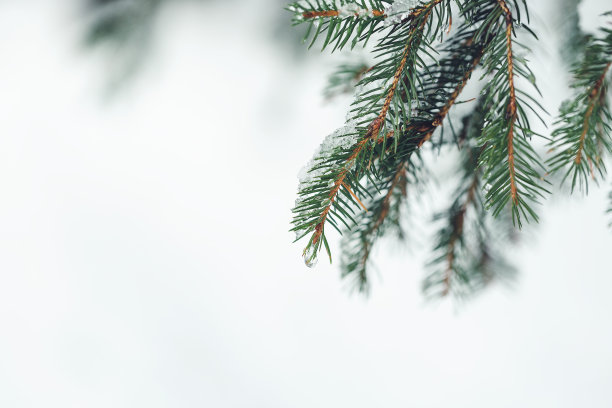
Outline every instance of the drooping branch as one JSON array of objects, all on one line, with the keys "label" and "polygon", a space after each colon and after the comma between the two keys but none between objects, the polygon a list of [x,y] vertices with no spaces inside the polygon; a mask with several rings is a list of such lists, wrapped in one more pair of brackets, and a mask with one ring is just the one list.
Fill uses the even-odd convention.
[{"label": "drooping branch", "polygon": [[586,137],[589,130],[590,122],[592,114],[596,104],[601,101],[600,96],[605,80],[607,74],[609,70],[612,65],[612,61],[606,65],[604,70],[602,74],[598,79],[594,85],[592,90],[589,96],[589,102],[587,110],[585,115],[583,125],[583,129],[580,138],[578,153],[576,154],[575,163],[580,165],[582,158]]},{"label": "drooping branch", "polygon": [[[402,162],[397,168],[387,193],[384,197],[381,207],[380,212],[376,218],[375,223],[366,231],[366,235],[372,236],[376,234],[388,215],[391,204],[391,200],[396,189],[396,188],[401,187],[402,193],[405,197],[406,186],[405,188],[406,180],[406,163]],[[360,261],[361,265],[362,273],[365,273],[365,266],[369,258],[371,249],[374,242],[368,241],[364,244],[363,253]],[[365,276],[360,276],[361,280],[366,280]]]},{"label": "drooping branch", "polygon": [[419,143],[419,148],[430,139],[437,128],[442,125],[443,122],[453,105],[456,103],[457,99],[467,84],[477,66],[478,66],[482,57],[482,49],[480,49],[474,59],[470,68],[465,73],[461,81],[457,86],[446,103],[442,108],[432,123],[430,128],[426,133],[422,140]]},{"label": "drooping branch", "polygon": [[[345,232],[342,242],[343,250],[342,266],[343,277],[354,276],[360,291],[367,292],[369,287],[367,267],[372,248],[378,238],[387,232],[391,226],[399,232],[399,237],[405,237],[398,218],[400,204],[405,203],[407,190],[418,191],[426,176],[422,162],[416,160],[419,156],[415,154],[443,123],[451,108],[456,102],[461,92],[466,85],[471,75],[479,63],[483,52],[483,47],[473,49],[471,38],[464,42],[462,52],[456,53],[441,62],[442,72],[445,66],[457,71],[451,77],[456,84],[454,88],[448,89],[446,102],[440,107],[422,106],[424,116],[428,116],[430,111],[432,119],[426,120],[416,120],[407,126],[404,134],[400,136],[403,140],[401,148],[397,155],[389,154],[386,160],[396,163],[394,169],[378,189],[385,193],[379,198],[373,199],[369,204],[371,215],[362,214],[356,227]],[[449,87],[441,84],[439,90]],[[384,141],[380,137],[379,144]],[[372,187],[374,195],[376,189]]]},{"label": "drooping branch", "polygon": [[[420,24],[413,26],[410,32],[402,55],[394,75],[392,83],[388,91],[382,107],[377,117],[368,126],[367,131],[361,139],[356,145],[340,171],[329,194],[329,202],[322,211],[319,222],[315,225],[311,244],[316,245],[319,241],[324,231],[324,227],[331,209],[341,188],[346,185],[345,181],[354,163],[360,155],[372,140],[376,140],[388,114],[390,106],[405,68],[415,40],[415,33],[423,29],[431,14],[431,8],[438,4],[443,0],[432,0],[426,7],[418,8],[413,11],[412,18],[415,18],[426,10],[425,15]],[[306,253],[308,245],[303,252]]]},{"label": "drooping branch", "polygon": [[[433,0],[412,9],[409,16],[392,24],[375,48],[377,63],[368,69],[356,86],[358,90],[345,126],[326,139],[306,170],[308,177],[301,178],[293,221],[296,240],[311,236],[303,252],[308,265],[324,244],[329,254],[325,231],[327,223],[340,232],[343,225],[348,233],[350,251],[354,256],[342,273],[365,279],[364,267],[376,239],[397,223],[394,216],[386,223],[390,207],[395,208],[401,198],[395,193],[400,176],[398,168],[413,172],[422,148],[442,125],[478,65],[485,67],[485,76],[492,76],[485,88],[490,109],[487,113],[489,119],[484,124],[482,145],[488,146],[483,163],[483,185],[496,211],[509,201],[513,202],[513,215],[530,210],[522,201],[526,198],[533,199],[539,192],[532,180],[540,177],[528,166],[535,155],[530,149],[525,115],[519,103],[524,93],[515,89],[515,75],[530,76],[530,70],[524,66],[522,58],[514,58],[513,28],[517,21],[504,0],[478,0],[473,8],[461,9],[461,25],[447,41],[443,41],[446,24],[450,25],[452,15],[451,0]],[[327,36],[325,44],[347,34],[354,19],[346,14],[346,10],[327,10],[328,24],[323,31]],[[429,64],[428,58],[442,55],[436,64]],[[441,132],[440,146],[449,142]],[[441,40],[442,47],[433,46],[436,40]]]},{"label": "drooping branch", "polygon": [[[343,185],[352,164],[370,140],[377,139],[379,143],[387,137],[378,139],[377,136],[389,106],[386,100],[381,113],[372,123],[369,128],[365,138],[360,141],[352,153],[330,192],[330,201],[323,211],[321,221],[316,225],[313,239],[313,243],[316,244],[323,233],[324,225],[335,198]],[[409,125],[409,127],[420,133],[417,148],[423,147],[421,146],[430,139],[437,128],[441,126],[446,116],[457,100],[461,92],[465,87],[473,72],[478,65],[482,55],[482,50],[474,59],[470,68],[465,73],[461,81],[456,87],[445,104],[432,122],[427,124]],[[389,96],[392,96],[396,88],[395,79],[394,84],[389,92]]]},{"label": "drooping branch", "polygon": [[[514,57],[518,50],[529,51],[513,38],[515,30],[522,29],[522,31],[535,36],[527,26],[514,16],[508,1],[497,0],[491,4],[490,24],[482,34],[491,38],[491,43],[487,48],[483,62],[487,79],[482,92],[487,98],[487,103],[490,107],[480,138],[480,144],[488,146],[481,156],[481,165],[484,170],[483,176],[486,193],[486,206],[492,210],[494,216],[498,216],[507,209],[511,211],[514,224],[522,227],[523,221],[538,221],[538,215],[531,206],[538,203],[548,192],[543,185],[548,181],[542,178],[542,174],[545,170],[532,144],[531,140],[535,133],[531,130],[530,119],[525,109],[530,109],[540,121],[544,122],[541,115],[543,109],[536,98],[516,87],[516,78],[522,77],[539,93],[535,80],[535,76],[528,66],[525,57]],[[517,8],[516,15],[520,17],[518,2],[512,2]]]},{"label": "drooping branch", "polygon": [[588,39],[579,62],[574,65],[571,87],[576,91],[571,98],[563,102],[560,108],[560,115],[555,124],[556,129],[552,133],[551,150],[555,154],[547,160],[552,175],[562,169],[566,169],[560,184],[571,179],[571,192],[577,186],[584,192],[588,192],[589,181],[598,182],[606,173],[606,156],[612,152],[612,115],[608,94],[608,90],[612,68],[612,29],[602,28],[601,33]]},{"label": "drooping branch", "polygon": [[508,7],[504,0],[497,0],[505,16],[506,28],[507,65],[508,69],[509,100],[507,114],[507,119],[510,121],[508,133],[508,158],[510,178],[511,197],[514,205],[518,205],[517,189],[516,184],[516,176],[514,150],[514,130],[516,119],[516,94],[514,80],[514,63],[512,46],[513,22],[513,16],[511,11]]},{"label": "drooping branch", "polygon": [[453,200],[450,207],[436,213],[432,221],[441,223],[436,235],[432,258],[428,265],[429,272],[423,283],[423,289],[429,297],[445,297],[451,295],[457,298],[473,295],[492,281],[505,279],[513,275],[514,269],[507,264],[500,250],[509,244],[508,233],[511,229],[508,216],[495,219],[486,211],[481,190],[484,172],[479,165],[480,157],[487,147],[478,144],[489,106],[486,97],[480,97],[474,109],[462,119],[462,128],[460,132],[459,152],[462,164],[453,173],[459,175],[458,185],[453,194]]}]

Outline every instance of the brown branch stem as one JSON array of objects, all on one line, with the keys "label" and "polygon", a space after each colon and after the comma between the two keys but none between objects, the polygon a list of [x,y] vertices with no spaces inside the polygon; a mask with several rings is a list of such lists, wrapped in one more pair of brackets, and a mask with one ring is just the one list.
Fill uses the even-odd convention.
[{"label": "brown branch stem", "polygon": [[418,145],[419,148],[430,139],[437,128],[442,125],[443,122],[448,113],[465,87],[472,74],[480,62],[483,53],[482,49],[480,52],[472,62],[471,68],[465,72],[464,76],[461,81],[454,90],[446,104],[443,106],[433,122],[431,123],[430,128],[425,135],[420,141]]},{"label": "brown branch stem", "polygon": [[355,194],[346,183],[342,183],[342,184],[349,193],[358,203],[367,213],[368,211],[368,209],[367,208]]},{"label": "brown branch stem", "polygon": [[511,197],[514,205],[518,205],[518,199],[514,151],[514,128],[517,117],[516,106],[516,94],[514,80],[514,66],[512,42],[513,26],[513,16],[511,11],[504,0],[497,0],[505,16],[506,28],[506,40],[508,67],[509,97],[510,99],[507,110],[507,118],[510,120],[508,134],[508,159],[510,178]]},{"label": "brown branch stem", "polygon": [[602,88],[605,81],[605,78],[612,64],[612,62],[607,64],[602,74],[595,84],[591,92],[589,105],[584,120],[582,133],[580,138],[580,142],[577,154],[575,160],[576,165],[581,163],[587,132],[588,134],[590,120],[599,94]]},{"label": "brown branch stem", "polygon": [[[320,11],[308,11],[302,13],[303,18],[308,19],[322,17],[336,17],[340,15],[340,10],[322,10]],[[386,18],[384,11],[376,10],[364,10],[368,13],[371,13],[375,17],[381,17]],[[359,16],[359,13],[355,13],[355,16]]]}]

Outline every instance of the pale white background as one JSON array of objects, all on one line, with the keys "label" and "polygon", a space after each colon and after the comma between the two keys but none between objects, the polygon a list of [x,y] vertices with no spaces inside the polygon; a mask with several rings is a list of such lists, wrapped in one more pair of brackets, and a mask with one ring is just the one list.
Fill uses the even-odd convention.
[{"label": "pale white background", "polygon": [[[593,190],[588,199],[553,200],[544,207],[542,223],[512,255],[522,272],[513,290],[495,288],[464,306],[427,304],[418,292],[428,245],[409,253],[390,242],[375,254],[381,274],[369,299],[349,295],[335,265],[306,269],[288,230],[298,171],[325,134],[342,124],[347,100],[325,104],[320,94],[333,61],[314,52],[301,59],[274,35],[278,2],[222,2],[206,5],[178,1],[160,16],[155,49],[141,75],[113,102],[103,101],[101,59],[81,53],[78,43],[83,27],[71,1],[3,0],[0,5],[0,407],[306,407],[576,407],[603,408],[612,406],[612,329],[610,292],[612,236],[604,216],[606,190]],[[554,1],[532,1],[541,19],[544,54],[534,59],[548,108],[554,113],[566,84],[547,21],[554,11]],[[584,21],[594,22],[608,0],[584,2]]]}]

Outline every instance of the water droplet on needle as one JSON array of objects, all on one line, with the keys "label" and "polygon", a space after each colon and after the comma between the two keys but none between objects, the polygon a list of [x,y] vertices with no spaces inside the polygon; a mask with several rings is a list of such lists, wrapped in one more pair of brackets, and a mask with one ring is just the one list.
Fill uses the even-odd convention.
[{"label": "water droplet on needle", "polygon": [[305,264],[307,267],[312,268],[317,264],[318,260],[316,249],[314,245],[310,245],[304,252],[304,256],[303,254]]}]

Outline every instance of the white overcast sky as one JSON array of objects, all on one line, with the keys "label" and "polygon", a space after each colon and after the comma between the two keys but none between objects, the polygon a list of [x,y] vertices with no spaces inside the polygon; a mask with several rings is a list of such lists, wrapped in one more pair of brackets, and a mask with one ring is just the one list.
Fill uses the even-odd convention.
[{"label": "white overcast sky", "polygon": [[[296,174],[325,135],[342,124],[347,102],[325,103],[320,95],[332,62],[314,52],[299,60],[286,45],[271,38],[275,1],[218,2],[213,5],[180,2],[164,11],[151,59],[139,78],[113,102],[102,102],[100,61],[80,52],[78,43],[82,28],[72,1],[0,0],[0,369],[0,407],[43,407],[216,407],[306,408],[331,407],[611,408],[612,404],[611,234],[604,216],[607,189],[593,190],[587,199],[553,200],[544,207],[542,223],[512,255],[522,271],[513,290],[495,288],[464,306],[426,304],[418,291],[428,246],[407,253],[391,243],[375,254],[381,275],[369,299],[348,295],[336,265],[306,269],[288,228],[297,183]],[[553,113],[566,85],[548,22],[540,25],[545,53],[534,58],[540,83]],[[584,21],[594,22],[610,0],[584,1]],[[533,0],[540,18],[547,21],[554,12],[555,0]]]}]

